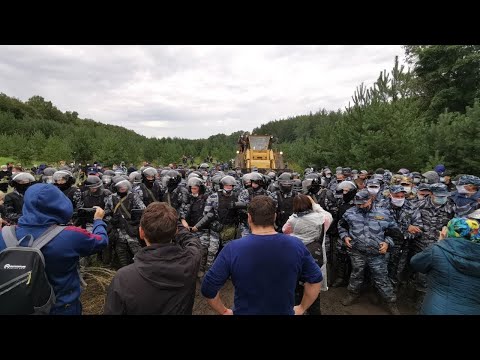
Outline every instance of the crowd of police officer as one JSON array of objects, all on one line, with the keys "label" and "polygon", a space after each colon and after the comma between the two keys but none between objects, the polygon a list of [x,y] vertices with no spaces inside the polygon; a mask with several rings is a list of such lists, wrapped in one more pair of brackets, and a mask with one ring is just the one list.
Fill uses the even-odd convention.
[{"label": "crowd of police officer", "polygon": [[3,222],[14,225],[22,213],[23,195],[29,186],[39,180],[57,186],[72,202],[74,209],[73,224],[91,230],[95,205],[104,208],[111,246],[98,256],[103,262],[119,268],[128,265],[143,244],[138,235],[138,225],[143,209],[154,201],[166,202],[177,210],[180,222],[200,239],[203,249],[203,258],[198,276],[202,277],[211,266],[219,251],[230,241],[249,233],[247,218],[247,206],[256,195],[271,196],[277,207],[275,226],[279,232],[293,212],[293,200],[297,193],[307,194],[327,211],[331,213],[334,220],[325,237],[329,285],[333,287],[348,286],[349,294],[342,302],[346,306],[354,303],[362,291],[372,285],[392,313],[399,313],[396,304],[399,290],[415,290],[411,294],[419,304],[426,289],[425,278],[419,274],[413,274],[409,267],[409,258],[437,241],[441,229],[453,216],[475,216],[480,206],[480,178],[468,174],[449,177],[443,164],[422,174],[403,168],[394,173],[383,168],[375,171],[357,170],[346,167],[337,167],[334,174],[328,166],[321,169],[306,168],[303,175],[290,172],[244,172],[240,169],[220,171],[206,163],[188,169],[172,166],[157,168],[146,164],[137,170],[131,166],[128,170],[123,163],[113,169],[91,166],[83,171],[72,166],[44,167],[36,178],[32,173],[18,169],[9,176],[9,185],[14,189],[4,197]]}]

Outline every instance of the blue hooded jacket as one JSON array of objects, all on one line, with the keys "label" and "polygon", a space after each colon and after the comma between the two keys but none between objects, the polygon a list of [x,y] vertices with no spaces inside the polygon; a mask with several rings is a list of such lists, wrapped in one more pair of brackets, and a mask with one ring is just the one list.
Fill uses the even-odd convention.
[{"label": "blue hooded jacket", "polygon": [[[60,314],[64,311],[70,313],[66,309],[79,300],[81,291],[80,282],[77,266],[80,257],[88,256],[101,250],[107,246],[108,240],[105,221],[101,220],[95,220],[93,226],[93,233],[74,226],[69,226],[42,248],[46,266],[46,272],[56,296],[56,302],[51,313]],[[16,235],[19,240],[29,233],[36,239],[53,224],[65,224],[69,222],[73,213],[73,207],[71,202],[57,187],[50,184],[36,184],[29,187],[25,194],[23,209],[23,214],[16,227]],[[0,232],[0,251],[7,247]],[[22,246],[28,245],[22,242]]]},{"label": "blue hooded jacket", "polygon": [[420,313],[426,315],[480,315],[480,244],[461,238],[449,238],[437,242],[432,246],[413,256],[410,263],[414,271],[426,273],[428,282],[427,291]]}]

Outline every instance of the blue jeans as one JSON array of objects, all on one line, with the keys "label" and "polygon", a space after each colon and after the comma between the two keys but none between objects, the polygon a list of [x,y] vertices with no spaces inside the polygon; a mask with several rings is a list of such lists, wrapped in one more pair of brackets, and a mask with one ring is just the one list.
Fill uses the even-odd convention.
[{"label": "blue jeans", "polygon": [[57,307],[52,308],[51,312],[50,310],[50,315],[81,315],[82,313],[82,306],[80,300],[76,300],[78,301],[72,303]]}]

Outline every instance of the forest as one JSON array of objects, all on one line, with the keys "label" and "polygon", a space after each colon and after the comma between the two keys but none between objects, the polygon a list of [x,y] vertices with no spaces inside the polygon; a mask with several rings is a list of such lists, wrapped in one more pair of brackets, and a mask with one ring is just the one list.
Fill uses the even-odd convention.
[{"label": "forest", "polygon": [[[346,109],[324,109],[283,119],[276,119],[254,129],[243,129],[251,133],[274,135],[277,139],[275,146],[283,151],[289,166],[299,170],[306,167],[343,166],[367,170],[382,167],[395,171],[403,167],[412,170],[429,170],[441,162],[453,173],[480,173],[480,81],[480,45],[405,45],[403,49],[409,68],[399,65],[398,58],[392,59],[392,69],[380,69],[376,82],[370,88],[360,83],[355,90]],[[227,162],[235,157],[238,138],[244,131],[213,135],[206,139],[193,140],[178,138],[147,138],[123,127],[103,124],[92,119],[81,119],[76,111],[62,112],[49,101],[37,94],[24,102],[1,92],[0,97],[0,154],[26,165],[38,162],[55,163],[60,160],[83,163],[97,161],[107,166],[123,161],[136,164],[147,161],[157,165],[167,165],[172,162],[180,162],[182,155],[194,155],[197,163],[209,155],[218,161]]]}]

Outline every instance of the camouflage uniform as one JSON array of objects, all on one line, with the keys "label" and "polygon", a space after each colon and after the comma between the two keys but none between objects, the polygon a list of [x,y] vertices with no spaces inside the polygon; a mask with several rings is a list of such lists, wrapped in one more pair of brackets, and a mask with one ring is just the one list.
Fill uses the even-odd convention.
[{"label": "camouflage uniform", "polygon": [[455,209],[454,202],[448,201],[444,205],[437,206],[432,203],[432,198],[429,197],[418,203],[418,210],[420,211],[421,219],[423,225],[424,231],[421,236],[414,243],[414,252],[415,254],[425,249],[438,241],[440,232],[443,226],[447,225],[448,221],[454,217]]},{"label": "camouflage uniform", "polygon": [[385,199],[380,205],[389,211],[391,215],[399,226],[403,236],[400,242],[395,242],[394,246],[389,250],[390,256],[388,267],[389,276],[393,284],[396,285],[401,281],[406,267],[409,262],[410,245],[418,235],[409,233],[408,228],[410,225],[419,227],[423,230],[423,224],[421,218],[420,212],[411,202],[406,199],[402,207],[393,206],[389,199]]},{"label": "camouflage uniform", "polygon": [[348,250],[352,264],[352,271],[348,288],[351,293],[358,294],[360,291],[364,282],[364,273],[368,264],[373,282],[378,291],[384,300],[388,303],[396,302],[396,296],[392,285],[388,277],[388,254],[379,254],[379,246],[381,242],[386,242],[390,248],[395,245],[391,237],[385,235],[386,229],[398,229],[398,227],[388,210],[372,205],[372,209],[366,210],[353,207],[347,210],[338,224],[338,228],[340,237],[344,242],[345,237],[350,237],[352,248]]},{"label": "camouflage uniform", "polygon": [[[337,200],[333,192],[326,188],[322,188],[312,197],[320,206],[331,214],[334,221],[337,217],[338,211],[338,207]],[[327,255],[328,260],[332,267],[334,263],[333,245],[336,237],[337,232],[335,223],[330,228],[325,235],[325,251]]]},{"label": "camouflage uniform", "polygon": [[24,195],[20,193],[14,188],[14,191],[5,195],[4,202],[5,215],[5,219],[12,225],[17,223],[19,218],[22,216],[22,212]]},{"label": "camouflage uniform", "polygon": [[[447,225],[449,220],[453,218],[455,213],[455,206],[452,200],[448,200],[445,204],[438,206],[433,204],[431,196],[418,203],[418,211],[420,212],[424,230],[420,237],[416,238],[410,253],[410,258],[414,255],[426,249],[438,241],[440,233],[443,227]],[[427,285],[426,278],[426,274],[416,273],[415,275],[417,292],[418,291],[425,294]],[[418,299],[419,302],[422,299]]]},{"label": "camouflage uniform", "polygon": [[467,215],[480,208],[480,201],[479,203],[480,195],[480,191],[478,191],[469,197],[463,194],[459,194],[456,190],[451,196],[450,199],[455,203],[456,207],[455,213],[455,217],[466,217]]},{"label": "camouflage uniform", "polygon": [[[205,194],[200,194],[196,198],[189,193],[188,195],[183,198],[183,202],[180,208],[179,215],[180,213],[180,218],[185,220],[191,228],[192,227],[196,226],[203,216],[206,201],[209,195]],[[205,272],[206,270],[207,258],[210,241],[210,232],[207,226],[206,228],[199,228],[197,232],[192,232],[192,234],[200,240],[202,248],[202,260],[200,266],[200,271]]]},{"label": "camouflage uniform", "polygon": [[[82,197],[82,193],[79,188],[78,189],[76,186],[72,186],[62,192],[69,198],[72,203],[73,207],[74,210],[79,208],[79,204],[81,201]],[[77,215],[75,211],[71,220],[75,222]]]},{"label": "camouflage uniform", "polygon": [[163,195],[163,202],[167,203],[171,206],[179,213],[180,209],[181,206],[184,201],[183,199],[189,195],[188,190],[184,187],[176,187],[172,192],[168,187],[165,191]]},{"label": "camouflage uniform", "polygon": [[[120,267],[130,264],[132,257],[137,253],[140,248],[137,231],[138,227],[138,222],[140,218],[133,210],[142,210],[146,207],[137,194],[129,191],[122,203],[128,212],[126,213],[122,206],[117,206],[122,199],[117,193],[114,193],[107,198],[105,209],[105,220],[113,227],[109,233],[109,238],[114,241],[115,250],[118,257]],[[129,256],[129,251],[133,255]]]},{"label": "camouflage uniform", "polygon": [[142,183],[138,184],[138,188],[137,186],[134,191],[132,186],[132,192],[137,193],[144,204],[146,206],[153,202],[157,201],[161,202],[163,198],[163,189],[161,184],[156,180],[153,184],[152,188],[148,188],[146,184]]},{"label": "camouflage uniform", "polygon": [[[268,196],[273,199],[276,204],[277,202],[277,198],[276,194],[264,189],[260,187],[255,191],[251,186],[250,188],[244,189],[239,193],[238,197],[238,201],[248,206],[253,198],[257,196],[262,195]],[[246,209],[244,210],[240,210],[241,218],[239,225],[242,237],[250,234],[250,230],[248,226]]]},{"label": "camouflage uniform", "polygon": [[218,253],[221,246],[224,246],[233,239],[225,240],[220,240],[220,233],[225,225],[228,225],[237,227],[238,223],[238,210],[232,208],[234,203],[238,201],[237,196],[233,191],[229,196],[224,195],[223,190],[220,190],[208,196],[204,210],[204,216],[211,212],[214,216],[210,225],[210,241],[208,249],[206,268],[206,272],[211,267]]},{"label": "camouflage uniform", "polygon": [[285,223],[288,220],[289,216],[293,214],[293,198],[298,194],[296,191],[292,190],[286,193],[282,192],[281,190],[277,190],[277,191],[270,193],[270,196],[277,206],[277,214],[275,224],[276,229],[278,232],[282,232],[282,228]]}]

